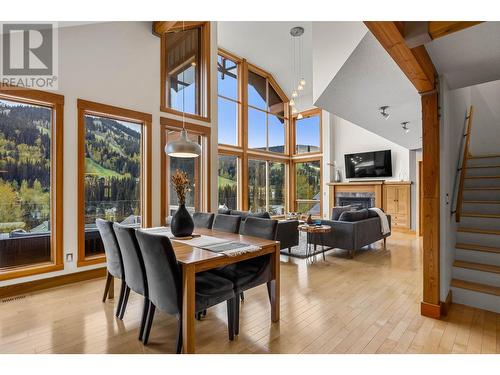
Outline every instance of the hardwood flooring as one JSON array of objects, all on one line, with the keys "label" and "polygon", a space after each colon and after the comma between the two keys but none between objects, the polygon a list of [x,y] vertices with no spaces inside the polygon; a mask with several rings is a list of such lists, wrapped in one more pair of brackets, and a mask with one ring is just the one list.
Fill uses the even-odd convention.
[{"label": "hardwood flooring", "polygon": [[[387,250],[383,250],[380,243],[360,252],[351,260],[341,250],[328,252],[325,262],[319,255],[316,264],[309,265],[307,261],[281,256],[281,321],[277,324],[270,323],[270,307],[265,286],[246,292],[241,308],[241,334],[232,343],[227,340],[225,303],[210,309],[206,318],[196,323],[197,353],[500,353],[500,315],[460,305],[452,305],[448,316],[441,321],[420,316],[422,281],[422,263],[421,240],[410,234],[394,233],[387,241]],[[123,322],[114,317],[115,301],[101,302],[105,279],[99,279],[34,293],[18,299],[0,303],[0,353],[173,353],[175,346],[176,319],[160,312],[155,317],[149,345],[145,347],[137,339],[143,297],[132,294]],[[120,286],[117,281],[115,297]]]}]

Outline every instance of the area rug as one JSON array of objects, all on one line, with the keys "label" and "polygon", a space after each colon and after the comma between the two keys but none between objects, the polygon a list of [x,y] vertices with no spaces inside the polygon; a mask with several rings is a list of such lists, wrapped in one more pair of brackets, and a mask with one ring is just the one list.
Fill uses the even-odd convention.
[{"label": "area rug", "polygon": [[289,248],[281,249],[280,252],[282,255],[286,255],[292,257],[303,259],[319,254],[326,252],[333,249],[326,246],[323,248],[321,245],[317,245],[315,252],[313,249],[311,254],[306,254],[307,238],[306,234],[303,233],[299,233],[299,242],[298,246],[292,247],[290,253],[288,249]]}]

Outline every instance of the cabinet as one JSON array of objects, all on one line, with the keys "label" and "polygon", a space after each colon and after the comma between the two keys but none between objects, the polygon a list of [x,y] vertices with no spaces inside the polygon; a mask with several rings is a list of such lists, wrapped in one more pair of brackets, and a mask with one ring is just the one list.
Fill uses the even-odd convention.
[{"label": "cabinet", "polygon": [[385,212],[391,216],[391,223],[393,228],[411,229],[411,182],[390,182],[386,181],[383,186],[383,208]]}]

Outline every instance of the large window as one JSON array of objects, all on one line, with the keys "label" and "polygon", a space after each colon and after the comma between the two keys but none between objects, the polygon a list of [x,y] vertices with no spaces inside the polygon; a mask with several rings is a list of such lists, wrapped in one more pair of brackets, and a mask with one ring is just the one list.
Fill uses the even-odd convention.
[{"label": "large window", "polygon": [[62,171],[59,158],[62,150],[62,130],[63,96],[28,90],[14,91],[23,97],[9,96],[11,90],[0,90],[0,280],[62,269]]},{"label": "large window", "polygon": [[310,214],[314,216],[321,216],[321,160],[314,160],[312,161],[294,162],[295,176],[295,211],[306,214]]},{"label": "large window", "polygon": [[285,112],[285,104],[282,98],[268,78],[249,70],[247,91],[248,101],[248,147],[253,149],[269,151],[279,153],[286,153],[286,148],[285,136],[287,119]]},{"label": "large window", "polygon": [[262,212],[266,211],[273,215],[282,215],[285,213],[286,201],[285,189],[286,173],[286,164],[273,161],[267,161],[250,159],[248,162],[248,202],[249,210],[255,212]]},{"label": "large window", "polygon": [[295,141],[295,154],[314,153],[321,153],[321,113],[317,109],[303,114],[303,118],[294,117]]},{"label": "large window", "polygon": [[209,120],[209,68],[210,64],[209,22],[190,23],[178,22],[170,30],[162,35],[162,48],[161,52],[162,60],[162,75],[161,110],[177,114],[184,112],[189,116]]},{"label": "large window", "polygon": [[230,209],[238,209],[238,157],[229,155],[218,155],[218,203],[220,207],[224,205]]},{"label": "large window", "polygon": [[82,101],[78,101],[81,118],[80,125],[83,138],[81,144],[81,170],[83,201],[81,205],[83,225],[80,229],[83,241],[79,255],[79,264],[84,265],[86,261],[102,260],[104,250],[95,222],[97,218],[101,218],[122,224],[137,227],[148,225],[150,221],[148,217],[150,210],[147,206],[148,190],[150,184],[146,182],[148,163],[146,162],[148,133],[150,121],[150,116],[116,108]]},{"label": "large window", "polygon": [[218,73],[218,143],[229,145],[238,146],[239,112],[239,108],[238,63],[229,58],[224,55],[219,55],[217,63]]}]

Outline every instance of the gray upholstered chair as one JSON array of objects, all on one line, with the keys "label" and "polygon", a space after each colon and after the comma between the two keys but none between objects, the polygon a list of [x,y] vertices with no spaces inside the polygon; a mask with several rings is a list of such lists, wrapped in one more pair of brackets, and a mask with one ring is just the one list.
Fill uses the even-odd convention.
[{"label": "gray upholstered chair", "polygon": [[211,229],[213,224],[215,215],[212,213],[195,212],[193,215],[194,227],[197,228],[202,228]]},{"label": "gray upholstered chair", "polygon": [[147,280],[143,257],[135,234],[136,230],[133,228],[114,223],[113,228],[119,245],[121,250],[126,278],[125,282],[126,286],[121,310],[118,317],[122,320],[127,306],[130,290],[144,296],[144,304],[139,335],[139,339],[142,340],[149,304],[149,297]]},{"label": "gray upholstered chair", "polygon": [[[271,262],[271,255],[262,256],[233,264],[214,270],[214,273],[227,279],[233,281],[235,294],[243,299],[243,292],[254,287],[267,283],[268,293],[270,299],[270,282],[272,277]],[[272,240],[276,239],[278,223],[277,220],[247,217],[243,231],[240,234]],[[235,335],[239,334],[239,320],[240,298],[235,298],[236,305],[235,310]]]},{"label": "gray upholstered chair", "polygon": [[241,216],[221,214],[215,215],[215,217],[212,229],[215,230],[232,233],[239,233],[240,224],[242,219]]},{"label": "gray upholstered chair", "polygon": [[120,313],[123,301],[125,290],[125,278],[123,262],[121,252],[113,228],[113,222],[97,218],[96,221],[96,225],[99,231],[104,247],[107,265],[107,278],[103,298],[102,300],[104,303],[108,295],[112,279],[116,278],[121,280],[121,289],[115,315],[118,317]]},{"label": "gray upholstered chair", "polygon": [[[148,343],[151,328],[156,308],[177,317],[178,321],[177,346],[177,354],[182,350],[182,292],[181,271],[178,266],[175,254],[170,241],[167,237],[153,234],[138,230],[137,237],[143,255],[149,287],[149,306],[143,340],[144,345]],[[207,272],[196,273],[195,312],[199,312],[227,300],[228,325],[229,339],[233,341],[234,335],[235,301],[232,281]]]}]

